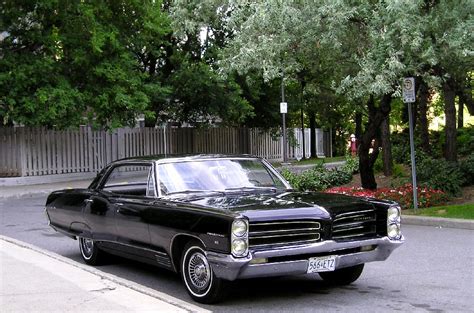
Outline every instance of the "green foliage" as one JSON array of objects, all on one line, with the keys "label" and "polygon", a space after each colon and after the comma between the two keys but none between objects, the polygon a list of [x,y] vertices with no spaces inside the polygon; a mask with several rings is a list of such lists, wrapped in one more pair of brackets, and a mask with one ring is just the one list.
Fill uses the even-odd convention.
[{"label": "green foliage", "polygon": [[374,172],[378,173],[383,171],[383,163],[382,154],[380,153],[377,158],[374,164]]},{"label": "green foliage", "polygon": [[338,169],[326,169],[323,164],[317,164],[311,169],[298,174],[293,173],[287,169],[283,169],[281,173],[286,180],[297,190],[304,191],[321,191],[334,186],[339,186],[347,183],[352,180],[352,172],[350,167]]},{"label": "green foliage", "polygon": [[402,178],[407,176],[404,168],[403,165],[395,163],[393,165],[392,173],[392,177],[395,178]]},{"label": "green foliage", "polygon": [[457,129],[457,142],[458,154],[461,156],[468,156],[468,155],[473,153],[474,149],[474,125],[470,125],[472,126]]},{"label": "green foliage", "polygon": [[200,39],[201,25],[184,34],[184,39],[174,37],[169,11],[175,3],[149,0],[109,1],[94,3],[79,1],[24,1],[14,0],[2,3],[0,33],[7,36],[0,42],[1,53],[0,64],[0,118],[4,124],[18,123],[32,126],[39,125],[60,128],[72,127],[87,123],[100,127],[111,128],[135,124],[137,117],[143,114],[151,127],[159,119],[193,123],[221,120],[229,124],[240,123],[252,115],[253,108],[243,96],[240,86],[231,77],[225,80],[216,73],[216,58],[226,36],[219,31],[223,17],[208,7],[200,11],[202,21],[209,18],[211,36],[207,36],[205,44]]},{"label": "green foliage", "polygon": [[242,122],[248,117],[252,115],[252,108],[248,102],[241,97],[241,90],[238,84],[230,80],[224,80],[219,76],[206,64],[202,62],[191,62],[182,60],[176,71],[171,76],[170,83],[173,89],[173,95],[171,101],[175,105],[170,107],[169,113],[174,120],[189,123],[208,122],[220,117],[225,121]]},{"label": "green foliage", "polygon": [[420,184],[432,188],[442,190],[451,195],[455,196],[460,194],[462,183],[463,185],[464,180],[463,176],[457,164],[445,161],[444,159],[434,159],[427,157],[417,162],[417,179]]},{"label": "green foliage", "polygon": [[459,168],[462,174],[463,178],[463,186],[467,186],[474,185],[474,153],[470,153],[472,154],[465,159],[464,159],[459,162]]},{"label": "green foliage", "polygon": [[0,61],[0,115],[6,123],[13,121],[27,125],[46,125],[52,127],[64,128],[87,123],[110,128],[133,124],[139,114],[152,114],[148,109],[151,95],[147,91],[164,92],[158,86],[150,89],[147,85],[147,74],[139,71],[141,64],[134,52],[141,49],[147,44],[140,39],[141,34],[155,35],[167,33],[166,20],[161,13],[160,2],[150,1],[104,2],[92,4],[85,2],[43,1],[8,1],[2,9],[2,26],[7,35],[0,43],[2,54]]},{"label": "green foliage", "polygon": [[345,162],[346,163],[342,166],[341,170],[352,174],[355,174],[359,172],[359,158],[357,157],[353,157],[349,155],[346,155]]}]

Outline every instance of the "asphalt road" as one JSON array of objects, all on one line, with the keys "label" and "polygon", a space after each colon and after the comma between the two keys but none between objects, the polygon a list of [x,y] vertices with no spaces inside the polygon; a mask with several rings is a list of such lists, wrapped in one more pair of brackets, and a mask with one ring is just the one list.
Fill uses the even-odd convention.
[{"label": "asphalt road", "polygon": [[[201,307],[218,312],[362,312],[473,312],[474,304],[474,231],[468,230],[405,225],[402,229],[407,240],[403,246],[396,250],[387,261],[367,264],[361,278],[350,286],[336,288],[327,286],[315,275],[267,279],[256,279],[240,281],[233,284],[231,294],[223,304]],[[48,227],[43,211],[45,196],[19,199],[0,199],[0,234],[21,240],[72,259],[81,262],[77,242],[54,232]],[[161,269],[122,259],[118,259],[111,264],[99,267],[104,271],[160,291],[186,301],[191,302],[177,275]]]}]

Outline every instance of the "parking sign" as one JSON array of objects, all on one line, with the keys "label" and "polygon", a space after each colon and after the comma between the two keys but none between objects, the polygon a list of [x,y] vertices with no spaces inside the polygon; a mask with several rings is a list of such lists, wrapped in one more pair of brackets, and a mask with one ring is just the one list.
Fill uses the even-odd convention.
[{"label": "parking sign", "polygon": [[402,86],[403,96],[403,102],[406,103],[411,103],[415,102],[415,81],[413,77],[406,77],[408,78],[404,78]]}]

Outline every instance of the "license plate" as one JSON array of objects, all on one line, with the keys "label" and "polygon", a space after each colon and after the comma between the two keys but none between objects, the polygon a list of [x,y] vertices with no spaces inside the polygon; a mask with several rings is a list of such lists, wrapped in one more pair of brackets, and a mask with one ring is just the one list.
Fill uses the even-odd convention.
[{"label": "license plate", "polygon": [[307,273],[324,272],[331,271],[335,271],[336,256],[326,256],[324,257],[317,257],[309,258]]}]

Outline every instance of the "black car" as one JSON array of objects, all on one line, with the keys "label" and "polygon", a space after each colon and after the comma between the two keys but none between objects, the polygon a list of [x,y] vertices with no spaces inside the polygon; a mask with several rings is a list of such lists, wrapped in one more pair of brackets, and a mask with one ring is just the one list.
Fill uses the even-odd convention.
[{"label": "black car", "polygon": [[198,155],[194,156],[170,158],[149,157],[120,160],[112,163],[102,170],[87,189],[62,190],[51,193],[47,199],[46,211],[51,227],[79,241],[80,252],[85,262],[92,265],[100,264],[107,254],[123,256],[179,272],[191,297],[201,303],[217,302],[222,296],[228,281],[247,278],[318,273],[323,279],[335,284],[350,284],[361,275],[365,262],[385,260],[404,240],[400,230],[400,206],[393,202],[331,194],[293,191],[291,187],[268,162],[260,158],[249,156]]}]

